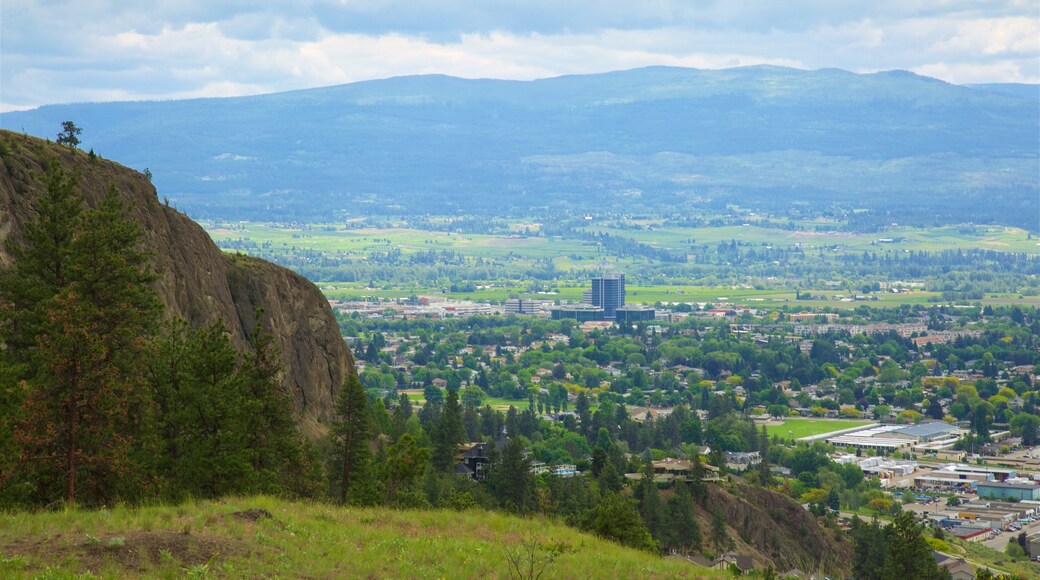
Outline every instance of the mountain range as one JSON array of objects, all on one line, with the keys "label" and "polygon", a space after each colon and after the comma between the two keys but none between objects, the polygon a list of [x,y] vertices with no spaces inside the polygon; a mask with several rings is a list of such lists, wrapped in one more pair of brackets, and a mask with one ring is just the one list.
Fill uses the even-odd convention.
[{"label": "mountain range", "polygon": [[765,211],[812,211],[870,215],[875,222],[930,223],[993,222],[1036,229],[1040,206],[1040,87],[1033,85],[956,85],[902,71],[860,74],[833,69],[811,71],[765,66],[717,70],[658,67],[529,81],[473,80],[434,75],[403,77],[249,97],[54,105],[0,115],[0,127],[53,139],[65,119],[83,128],[82,148],[154,175],[154,182],[179,208],[196,217],[279,220],[313,220],[377,214],[513,214],[719,210],[734,205]]}]

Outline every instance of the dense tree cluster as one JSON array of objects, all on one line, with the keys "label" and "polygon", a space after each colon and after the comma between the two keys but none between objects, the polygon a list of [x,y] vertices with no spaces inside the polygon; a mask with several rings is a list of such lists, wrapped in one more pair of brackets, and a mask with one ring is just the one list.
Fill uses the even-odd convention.
[{"label": "dense tree cluster", "polygon": [[321,471],[294,424],[291,399],[279,383],[269,336],[257,327],[249,353],[238,353],[220,326],[192,330],[180,321],[163,321],[139,226],[127,219],[113,189],[96,208],[87,208],[76,190],[76,180],[52,163],[45,177],[46,192],[38,199],[37,219],[24,225],[23,236],[7,245],[14,262],[0,273],[0,331],[5,348],[0,355],[0,505],[51,505],[57,502],[97,505],[154,498],[213,497],[225,494],[257,492],[314,495]]}]

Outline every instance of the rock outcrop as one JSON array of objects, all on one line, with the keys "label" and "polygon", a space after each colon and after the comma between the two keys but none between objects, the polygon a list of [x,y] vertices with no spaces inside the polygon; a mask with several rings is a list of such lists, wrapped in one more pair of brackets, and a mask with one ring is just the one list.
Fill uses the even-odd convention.
[{"label": "rock outcrop", "polygon": [[[155,286],[169,316],[181,317],[196,326],[221,321],[238,349],[249,349],[248,337],[256,325],[257,312],[262,310],[261,325],[273,335],[283,363],[283,384],[294,394],[302,432],[313,437],[325,430],[320,425],[331,417],[335,392],[349,374],[357,371],[326,299],[312,283],[285,268],[257,259],[222,253],[199,225],[175,209],[161,202],[147,177],[128,168],[67,147],[7,131],[0,131],[0,241],[19,234],[22,224],[34,216],[34,200],[44,187],[41,180],[47,161],[54,159],[78,179],[78,189],[88,205],[95,205],[113,185],[120,194],[130,217],[141,224],[145,232],[144,244],[153,255],[152,263],[159,278]],[[10,256],[0,246],[0,265],[10,263]]]},{"label": "rock outcrop", "polygon": [[814,517],[796,501],[782,494],[760,487],[743,483],[732,483],[721,485],[709,484],[706,501],[700,508],[701,515],[700,526],[704,538],[708,537],[714,511],[720,510],[733,533],[729,536],[735,541],[734,551],[752,556],[760,568],[766,563],[781,572],[797,569],[809,572],[819,572],[838,577],[845,577],[851,572],[852,546],[846,535],[836,530],[821,526]]}]

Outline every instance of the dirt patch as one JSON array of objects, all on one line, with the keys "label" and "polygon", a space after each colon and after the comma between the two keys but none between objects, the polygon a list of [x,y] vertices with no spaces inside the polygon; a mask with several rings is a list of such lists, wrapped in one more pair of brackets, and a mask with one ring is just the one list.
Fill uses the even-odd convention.
[{"label": "dirt patch", "polygon": [[255,508],[251,509],[232,513],[231,516],[244,520],[254,522],[264,519],[273,519],[273,515],[268,510],[260,508]]},{"label": "dirt patch", "polygon": [[75,539],[59,536],[20,541],[6,546],[0,546],[0,551],[27,558],[31,566],[44,563],[41,557],[47,562],[74,560],[80,563],[80,572],[96,572],[106,565],[117,564],[129,573],[143,573],[154,569],[165,562],[184,568],[210,563],[216,563],[229,556],[243,552],[243,548],[240,544],[221,537],[170,531],[149,531],[97,537],[85,534]]}]

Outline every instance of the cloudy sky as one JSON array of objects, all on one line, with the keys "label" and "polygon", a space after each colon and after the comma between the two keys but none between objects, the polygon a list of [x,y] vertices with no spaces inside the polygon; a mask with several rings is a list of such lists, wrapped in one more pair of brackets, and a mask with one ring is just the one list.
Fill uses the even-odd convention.
[{"label": "cloudy sky", "polygon": [[245,95],[312,87],[409,74],[438,73],[467,77],[527,79],[656,65],[720,68],[765,63],[812,69],[834,67],[860,72],[905,69],[955,83],[1006,82],[1040,83],[1040,0],[324,0],[0,0],[0,111],[55,103]]}]

